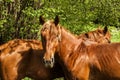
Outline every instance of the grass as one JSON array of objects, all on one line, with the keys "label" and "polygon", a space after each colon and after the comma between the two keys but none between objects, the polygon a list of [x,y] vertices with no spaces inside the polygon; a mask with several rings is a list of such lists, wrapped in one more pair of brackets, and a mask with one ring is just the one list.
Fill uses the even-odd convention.
[{"label": "grass", "polygon": [[112,28],[110,28],[111,36],[111,42],[120,42],[120,29]]},{"label": "grass", "polygon": [[30,78],[28,78],[30,77],[26,77],[23,79],[21,80],[34,80]]},{"label": "grass", "polygon": [[[30,77],[26,77],[23,79],[21,80],[33,80],[35,79],[28,78]],[[62,77],[60,78],[53,79],[56,80],[64,80],[64,78]]]}]

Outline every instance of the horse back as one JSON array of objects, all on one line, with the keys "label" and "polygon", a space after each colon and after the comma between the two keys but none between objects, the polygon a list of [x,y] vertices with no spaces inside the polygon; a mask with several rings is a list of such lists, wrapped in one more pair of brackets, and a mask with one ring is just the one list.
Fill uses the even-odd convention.
[{"label": "horse back", "polygon": [[120,78],[120,43],[111,43],[109,44],[98,44],[98,45],[96,44],[88,47],[88,51],[89,55],[88,53],[90,60],[90,64],[95,67],[97,68],[95,69],[99,69],[98,70],[106,75],[110,75],[108,76],[113,77]]}]

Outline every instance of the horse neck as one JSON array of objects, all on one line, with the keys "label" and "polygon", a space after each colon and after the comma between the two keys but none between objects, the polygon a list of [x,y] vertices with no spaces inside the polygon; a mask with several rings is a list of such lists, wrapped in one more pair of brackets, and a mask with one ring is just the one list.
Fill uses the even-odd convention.
[{"label": "horse neck", "polygon": [[68,61],[65,59],[68,59],[68,56],[74,51],[72,50],[76,50],[75,49],[80,42],[81,41],[74,36],[74,35],[67,31],[63,28],[61,30],[61,40],[59,44],[59,53],[60,59],[61,57],[63,61]]},{"label": "horse neck", "polygon": [[[84,74],[88,76],[89,69],[88,68],[88,56],[86,54],[85,49],[86,51],[86,46],[82,40],[83,39],[78,39],[73,35],[70,33],[69,33],[63,29],[62,28],[61,35],[61,40],[59,44],[59,51],[58,53],[59,57],[63,63],[62,63],[68,71],[69,72],[75,77],[81,79],[81,76],[80,75]],[[83,79],[86,80],[88,79]],[[84,77],[86,77],[85,75]]]}]

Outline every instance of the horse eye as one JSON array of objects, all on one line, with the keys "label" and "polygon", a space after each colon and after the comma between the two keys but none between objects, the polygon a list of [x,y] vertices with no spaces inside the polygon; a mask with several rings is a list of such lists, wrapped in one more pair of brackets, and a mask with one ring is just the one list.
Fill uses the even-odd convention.
[{"label": "horse eye", "polygon": [[59,37],[58,33],[57,36],[58,37]]},{"label": "horse eye", "polygon": [[86,32],[85,35],[88,39],[89,37],[89,36]]},{"label": "horse eye", "polygon": [[45,27],[41,30],[44,31],[49,30],[47,29],[49,28]]},{"label": "horse eye", "polygon": [[103,33],[99,30],[98,31],[99,33]]}]

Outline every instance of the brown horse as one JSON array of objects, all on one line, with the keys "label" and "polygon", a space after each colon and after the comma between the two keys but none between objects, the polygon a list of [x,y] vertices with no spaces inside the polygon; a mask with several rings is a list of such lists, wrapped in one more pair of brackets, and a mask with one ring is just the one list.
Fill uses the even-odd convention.
[{"label": "brown horse", "polygon": [[[1,64],[1,69],[0,73],[2,77],[2,80],[20,80],[26,76],[27,76],[36,80],[51,80],[55,78],[62,77],[64,77],[63,71],[62,71],[61,67],[57,66],[60,64],[57,64],[53,69],[49,69],[44,67],[42,57],[44,52],[42,46],[41,47],[41,42],[36,40],[25,40],[15,39],[17,40],[12,40],[0,46],[1,61],[0,64],[1,62],[0,66]],[[94,33],[95,35],[95,31],[91,31]],[[10,65],[11,67],[9,67]],[[27,70],[26,68],[27,66]],[[103,35],[104,37],[104,34]],[[109,43],[109,40],[108,41]],[[8,55],[10,56],[7,56]],[[15,60],[16,59],[18,60]],[[12,63],[12,66],[11,65]],[[15,68],[17,69],[14,69]]]},{"label": "brown horse", "polygon": [[[1,70],[0,72],[2,80],[20,80],[26,76],[27,76],[36,80],[51,80],[55,78],[64,77],[64,74],[59,64],[57,63],[56,63],[54,68],[52,69],[45,68],[43,62],[42,56],[43,56],[44,51],[41,45],[41,42],[36,40],[26,40],[14,39],[16,40],[12,40],[0,46],[0,52],[1,56],[0,63],[1,66],[0,70]],[[110,37],[110,34],[107,40],[107,38],[106,35],[109,34],[107,30],[108,29],[103,29],[105,30],[100,30],[99,32],[102,31],[100,32],[104,32],[106,31],[107,34],[103,33],[98,33],[98,31],[98,30],[93,31],[88,33],[84,33],[88,35],[89,35],[88,39],[90,38],[91,40],[98,39],[94,37],[97,37],[95,36],[91,38],[92,35],[93,34],[95,34],[101,37],[103,37],[103,39],[105,39],[104,42],[107,41],[108,44]],[[86,39],[86,36],[82,36],[85,37]],[[64,78],[67,79],[67,78],[68,77]],[[104,38],[105,36],[106,38]],[[11,65],[12,63],[12,67]],[[26,68],[27,66],[27,70]]]},{"label": "brown horse", "polygon": [[2,79],[0,80],[20,80],[26,76],[27,76],[35,80],[52,80],[56,78],[63,77],[64,77],[64,76],[60,67],[56,65],[56,67],[52,69],[48,68],[45,67],[43,63],[43,55],[44,53],[41,42],[36,40],[26,40],[14,39],[16,40],[12,40],[0,46],[0,52],[1,50],[0,55],[1,53],[0,58],[0,74]]},{"label": "brown horse", "polygon": [[[0,70],[1,70],[0,73],[2,77],[2,80],[20,80],[26,76],[27,76],[34,79],[35,80],[50,80],[61,77],[64,77],[64,74],[62,70],[60,65],[57,63],[56,62],[54,68],[50,69],[45,67],[43,63],[43,57],[44,51],[42,47],[41,42],[36,40],[25,40],[15,39],[17,40],[12,40],[0,46],[0,55],[1,53],[0,66],[1,67]],[[98,39],[103,38],[103,42],[107,43],[110,42],[110,36],[109,34],[110,34],[107,30],[106,26],[103,31],[100,29],[87,33],[84,34],[86,35],[81,37],[84,39],[89,39],[94,41]],[[70,79],[66,77],[65,79],[70,80]],[[93,35],[97,35],[98,36],[93,36]],[[108,37],[105,35],[109,35]],[[89,35],[90,36],[85,36],[87,35]],[[26,68],[27,66],[27,70]],[[91,37],[92,36],[94,37]],[[84,37],[86,38],[83,38]]]},{"label": "brown horse", "polygon": [[[91,74],[97,73],[95,74],[98,74],[94,77],[97,78],[94,80],[120,80],[120,43],[102,44],[97,44],[89,43],[89,44],[85,41],[81,39],[77,39],[74,35],[67,31],[57,23],[59,23],[59,20],[57,16],[54,21],[48,20],[50,21],[45,22],[46,21],[41,21],[44,22],[41,30],[41,35],[44,36],[44,39],[46,43],[46,51],[44,55],[44,60],[46,65],[49,66],[53,67],[55,60],[54,62],[54,58],[55,52],[59,57],[62,65],[62,62],[64,66],[67,70],[68,74],[70,74],[78,80],[86,80],[91,79]],[[42,18],[40,19],[42,20]],[[94,76],[93,74],[92,76]]]}]

